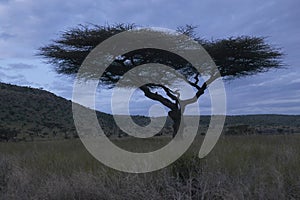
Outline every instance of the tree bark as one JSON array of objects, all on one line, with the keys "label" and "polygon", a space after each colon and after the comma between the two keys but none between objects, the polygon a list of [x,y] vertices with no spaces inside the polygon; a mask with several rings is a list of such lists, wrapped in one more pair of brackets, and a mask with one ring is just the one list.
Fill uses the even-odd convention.
[{"label": "tree bark", "polygon": [[172,124],[173,130],[172,136],[173,138],[179,133],[180,134],[182,134],[178,132],[182,131],[180,130],[181,116],[181,110],[179,109],[175,109],[177,110],[172,110],[168,112],[169,117],[173,120],[173,126]]}]

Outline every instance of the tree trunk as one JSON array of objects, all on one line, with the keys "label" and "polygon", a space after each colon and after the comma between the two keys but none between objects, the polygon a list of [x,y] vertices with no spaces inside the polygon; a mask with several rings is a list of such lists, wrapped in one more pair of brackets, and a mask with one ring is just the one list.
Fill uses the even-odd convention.
[{"label": "tree trunk", "polygon": [[180,129],[179,131],[181,119],[181,110],[179,109],[176,110],[172,110],[168,112],[169,117],[173,120],[173,132],[172,136],[173,138],[175,137],[177,133],[182,134],[178,132],[182,131]]}]

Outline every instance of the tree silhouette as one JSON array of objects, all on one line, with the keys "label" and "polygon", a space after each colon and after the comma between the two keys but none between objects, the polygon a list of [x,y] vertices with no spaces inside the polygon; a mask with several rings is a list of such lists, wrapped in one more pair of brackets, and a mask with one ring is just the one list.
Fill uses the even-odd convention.
[{"label": "tree silhouette", "polygon": [[[210,84],[220,76],[229,79],[246,76],[268,71],[273,68],[278,68],[282,66],[282,54],[280,50],[267,44],[264,37],[258,37],[242,36],[210,41],[201,39],[196,35],[194,26],[186,25],[178,28],[177,31],[190,37],[202,45],[212,58],[219,71],[219,75],[215,72],[210,73],[208,79],[202,83],[200,80],[200,74],[188,61],[177,55],[164,50],[148,48],[138,49],[116,57],[112,63],[105,70],[100,80],[100,85],[110,88],[114,87],[115,85],[125,73],[139,65],[153,63],[160,63],[171,67],[184,76],[188,82],[196,91],[193,97],[189,99],[182,100],[178,91],[172,89],[166,84],[149,83],[139,87],[146,97],[161,103],[169,109],[168,115],[173,121],[173,137],[178,131],[182,114],[186,106],[197,101],[198,98],[203,94]],[[55,40],[50,44],[40,48],[38,55],[42,56],[55,66],[55,70],[61,74],[76,74],[87,55],[99,44],[110,37],[122,32],[137,28],[134,24],[116,24],[102,26],[94,25],[90,26],[86,25],[80,25],[74,28],[69,29],[61,34],[59,39]],[[94,75],[90,74],[86,76],[90,78]]]}]

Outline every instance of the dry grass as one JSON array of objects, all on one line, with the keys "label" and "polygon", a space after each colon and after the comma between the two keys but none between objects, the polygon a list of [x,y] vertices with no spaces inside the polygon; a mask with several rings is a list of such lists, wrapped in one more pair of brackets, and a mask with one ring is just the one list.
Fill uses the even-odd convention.
[{"label": "dry grass", "polygon": [[[89,155],[79,140],[75,140],[23,143],[0,143],[0,199],[137,199],[300,199],[300,136],[292,135],[288,136],[228,136],[221,138],[211,154],[202,160],[196,158],[202,137],[197,139],[189,150],[184,156],[167,168],[156,172],[144,174],[129,174],[116,171],[104,166]],[[147,140],[145,144],[139,146],[137,141],[123,140],[115,141],[119,146],[140,148],[158,146],[167,142],[169,138],[158,138]]]}]

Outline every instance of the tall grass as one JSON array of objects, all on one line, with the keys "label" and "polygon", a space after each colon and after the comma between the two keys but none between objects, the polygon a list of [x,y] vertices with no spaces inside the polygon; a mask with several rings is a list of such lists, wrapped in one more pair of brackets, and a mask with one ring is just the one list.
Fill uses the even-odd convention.
[{"label": "tall grass", "polygon": [[[300,136],[291,135],[289,136],[227,136],[221,138],[211,153],[204,159],[197,159],[197,153],[203,138],[197,138],[190,149],[178,160],[167,168],[155,172],[144,174],[130,174],[116,171],[103,165],[93,158],[85,149],[79,140],[50,141],[46,142],[0,143],[0,199],[300,199]],[[148,140],[142,144],[137,140],[125,139],[113,141],[118,145],[129,149],[134,146],[134,150],[145,151],[144,147],[151,148],[158,147],[168,142],[170,138],[156,138]]]}]

